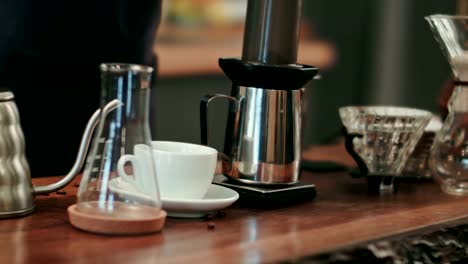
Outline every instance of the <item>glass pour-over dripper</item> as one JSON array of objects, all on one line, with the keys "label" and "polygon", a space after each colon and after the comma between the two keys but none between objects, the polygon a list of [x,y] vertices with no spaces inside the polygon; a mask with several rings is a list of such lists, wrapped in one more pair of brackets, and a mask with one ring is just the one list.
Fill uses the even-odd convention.
[{"label": "glass pour-over dripper", "polygon": [[386,106],[347,106],[339,108],[339,114],[346,133],[346,148],[358,165],[360,172],[360,177],[366,177],[370,191],[377,191],[382,194],[394,192],[393,180],[400,175],[408,158],[421,137],[432,116],[430,112],[424,110],[406,107]]},{"label": "glass pour-over dripper", "polygon": [[[153,69],[142,65],[124,64],[102,64],[100,68],[101,72],[101,105],[102,111],[101,118],[93,139],[93,143],[82,178],[77,196],[79,201],[69,212],[71,223],[78,228],[93,232],[111,234],[135,234],[159,231],[164,224],[165,212],[161,209],[162,205],[160,198],[151,146],[151,138],[149,124],[150,82]],[[115,109],[105,109],[109,102],[121,102]]]},{"label": "glass pour-over dripper", "polygon": [[463,16],[431,15],[426,18],[434,35],[451,66],[455,80],[455,86],[447,106],[448,110],[448,114],[440,130],[436,136],[431,151],[429,163],[435,179],[439,181],[443,190],[450,194],[461,195],[468,194],[468,17]]}]

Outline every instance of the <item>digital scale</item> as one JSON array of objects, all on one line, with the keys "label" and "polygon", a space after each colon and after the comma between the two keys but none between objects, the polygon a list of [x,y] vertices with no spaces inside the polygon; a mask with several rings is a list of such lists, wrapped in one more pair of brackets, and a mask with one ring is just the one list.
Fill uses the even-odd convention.
[{"label": "digital scale", "polygon": [[273,206],[284,205],[313,200],[316,196],[316,188],[314,184],[299,182],[295,184],[285,186],[273,185],[275,186],[267,185],[251,185],[243,184],[237,181],[228,178],[222,174],[218,174],[213,178],[213,183],[232,189],[238,192],[240,197],[240,202],[244,201],[254,205]]}]

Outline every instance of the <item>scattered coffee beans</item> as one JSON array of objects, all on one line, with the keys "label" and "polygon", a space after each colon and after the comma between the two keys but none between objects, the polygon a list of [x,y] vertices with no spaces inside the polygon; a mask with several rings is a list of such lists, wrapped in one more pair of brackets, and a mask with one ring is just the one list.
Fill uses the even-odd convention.
[{"label": "scattered coffee beans", "polygon": [[210,231],[211,230],[215,229],[215,223],[211,221],[209,223],[208,221],[207,227]]}]

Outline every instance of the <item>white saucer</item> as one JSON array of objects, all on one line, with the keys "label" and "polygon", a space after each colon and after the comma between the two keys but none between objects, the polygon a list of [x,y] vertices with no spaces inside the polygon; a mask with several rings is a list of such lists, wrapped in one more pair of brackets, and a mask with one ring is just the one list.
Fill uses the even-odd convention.
[{"label": "white saucer", "polygon": [[202,217],[209,213],[225,208],[229,206],[233,203],[239,198],[239,194],[235,191],[231,189],[215,184],[211,184],[205,197],[201,199],[195,199],[179,200],[166,198],[162,197],[163,209],[167,211],[169,217],[174,217],[193,218],[197,218]]},{"label": "white saucer", "polygon": [[[169,217],[199,218],[204,216],[211,212],[214,212],[220,210],[229,206],[239,198],[239,194],[234,190],[215,184],[211,184],[204,198],[200,199],[174,199],[162,197],[163,209],[167,211]],[[119,177],[109,180],[109,189],[126,199],[145,204],[153,203],[154,199],[148,195],[144,194],[133,185],[123,180]]]},{"label": "white saucer", "polygon": [[116,193],[123,198],[129,200],[144,204],[149,204],[154,203],[154,198],[144,193],[135,186],[127,182],[121,178],[117,177],[109,181],[109,188],[112,192]]}]

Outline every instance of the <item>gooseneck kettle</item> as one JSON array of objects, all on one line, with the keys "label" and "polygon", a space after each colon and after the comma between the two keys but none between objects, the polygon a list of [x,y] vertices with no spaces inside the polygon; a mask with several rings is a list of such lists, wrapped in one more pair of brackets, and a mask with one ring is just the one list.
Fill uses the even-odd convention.
[{"label": "gooseneck kettle", "polygon": [[20,125],[20,118],[16,104],[14,100],[14,93],[7,91],[5,92],[0,92],[0,218],[5,218],[21,216],[31,213],[34,209],[34,196],[38,194],[47,194],[61,189],[71,182],[81,169],[85,159],[90,142],[91,136],[99,120],[104,120],[107,114],[121,105],[120,100],[114,100],[108,103],[102,110],[98,109],[91,117],[88,122],[83,135],[75,162],[69,173],[57,182],[44,186],[33,186],[31,180],[30,169],[25,157],[25,144],[23,132]]}]

